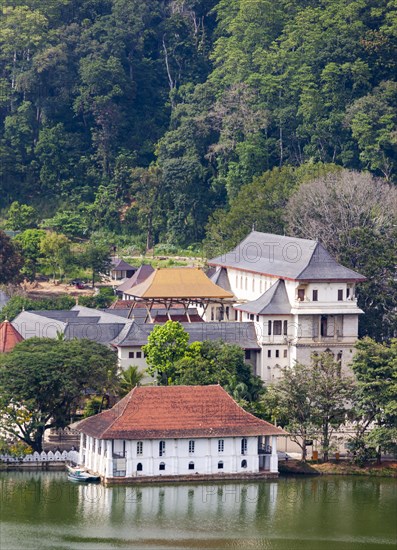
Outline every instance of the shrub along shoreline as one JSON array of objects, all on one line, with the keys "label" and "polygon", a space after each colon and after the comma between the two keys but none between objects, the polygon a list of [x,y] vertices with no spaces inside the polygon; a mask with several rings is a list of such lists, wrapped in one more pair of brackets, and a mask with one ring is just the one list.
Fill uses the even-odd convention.
[{"label": "shrub along shoreline", "polygon": [[363,466],[356,465],[349,461],[345,460],[338,462],[317,463],[311,462],[304,462],[296,460],[279,461],[279,469],[280,475],[352,475],[365,476],[388,477],[397,478],[397,461],[385,461],[379,465],[374,463],[368,463]]}]

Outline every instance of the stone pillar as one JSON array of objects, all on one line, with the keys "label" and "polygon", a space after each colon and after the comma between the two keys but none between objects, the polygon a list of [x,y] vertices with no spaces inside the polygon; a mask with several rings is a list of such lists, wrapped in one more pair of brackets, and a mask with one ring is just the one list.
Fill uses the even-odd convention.
[{"label": "stone pillar", "polygon": [[133,442],[127,440],[126,443],[126,477],[132,477],[133,475],[133,467],[132,448]]},{"label": "stone pillar", "polygon": [[84,459],[84,464],[85,468],[89,468],[89,460],[90,448],[89,444],[90,438],[89,436],[86,436],[86,443]]},{"label": "stone pillar", "polygon": [[212,460],[211,445],[212,441],[211,438],[208,438],[207,441],[206,464],[205,469],[205,473],[208,474],[212,474]]},{"label": "stone pillar", "polygon": [[[229,473],[233,473],[238,471],[237,465],[240,457],[241,451],[241,439],[239,438],[233,438],[232,442],[232,446],[233,452],[231,458],[231,463],[230,472],[226,472]],[[225,466],[225,462],[224,460],[224,464]]]},{"label": "stone pillar", "polygon": [[99,453],[99,442],[97,438],[95,438],[94,445],[94,451],[92,468],[94,472],[97,472],[98,471]]},{"label": "stone pillar", "polygon": [[79,456],[79,465],[83,465],[84,458],[83,443],[84,439],[84,435],[82,432],[80,435],[80,439]]},{"label": "stone pillar", "polygon": [[104,441],[104,446],[106,443],[106,462],[105,473],[105,477],[110,478],[108,477],[113,477],[113,467],[112,446],[112,441],[110,440],[106,440],[108,441]]},{"label": "stone pillar", "polygon": [[277,444],[277,436],[272,435],[272,452],[270,458],[270,472],[274,473],[278,473],[278,465]]},{"label": "stone pillar", "polygon": [[99,468],[98,472],[102,475],[106,474],[105,473],[105,451],[106,443],[103,439],[101,442],[101,452],[100,457]]},{"label": "stone pillar", "polygon": [[[152,440],[151,439],[149,443],[150,451],[148,462],[148,474],[146,474],[150,476],[154,475],[154,450],[155,442]],[[157,449],[156,452],[158,452]]]}]

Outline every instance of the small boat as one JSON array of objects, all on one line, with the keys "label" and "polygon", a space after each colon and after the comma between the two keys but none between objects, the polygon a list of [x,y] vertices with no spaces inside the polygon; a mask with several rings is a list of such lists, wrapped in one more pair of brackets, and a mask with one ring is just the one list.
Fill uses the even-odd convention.
[{"label": "small boat", "polygon": [[82,468],[70,466],[71,465],[66,465],[68,472],[68,478],[70,481],[79,482],[94,483],[100,481],[100,476],[96,476],[87,472]]}]

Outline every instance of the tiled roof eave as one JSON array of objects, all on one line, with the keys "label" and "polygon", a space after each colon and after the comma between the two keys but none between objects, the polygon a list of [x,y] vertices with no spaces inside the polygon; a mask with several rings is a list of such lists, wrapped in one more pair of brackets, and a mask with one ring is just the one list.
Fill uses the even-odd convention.
[{"label": "tiled roof eave", "polygon": [[113,430],[110,428],[102,432],[93,432],[82,429],[81,431],[99,439],[109,440],[113,439],[136,440],[167,439],[213,438],[226,437],[262,436],[271,435],[284,436],[289,435],[283,430],[274,426],[254,427],[243,426],[239,427],[225,427],[200,429],[172,430]]}]

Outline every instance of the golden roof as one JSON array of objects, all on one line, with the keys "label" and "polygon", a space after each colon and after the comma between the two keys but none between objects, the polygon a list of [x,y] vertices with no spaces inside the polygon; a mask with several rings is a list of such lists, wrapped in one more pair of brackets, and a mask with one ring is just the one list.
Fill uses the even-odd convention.
[{"label": "golden roof", "polygon": [[166,299],[170,298],[191,299],[211,298],[212,299],[222,299],[233,298],[233,294],[225,290],[212,282],[200,268],[188,268],[161,268],[156,270],[143,282],[124,292],[127,295],[143,299]]}]

